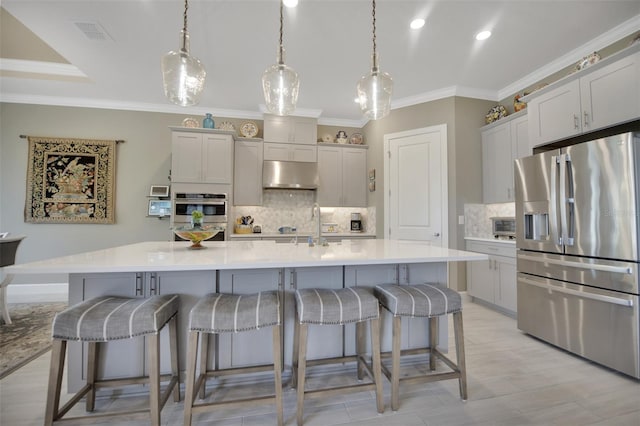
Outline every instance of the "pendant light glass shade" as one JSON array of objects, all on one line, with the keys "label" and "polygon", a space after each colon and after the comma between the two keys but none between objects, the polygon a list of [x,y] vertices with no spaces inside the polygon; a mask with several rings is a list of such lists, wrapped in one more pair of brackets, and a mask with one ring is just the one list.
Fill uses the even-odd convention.
[{"label": "pendant light glass shade", "polygon": [[187,18],[188,2],[185,0],[184,23],[184,27],[180,34],[180,42],[181,48],[177,51],[170,51],[162,57],[161,64],[163,79],[163,86],[166,97],[173,103],[182,106],[189,106],[198,104],[205,84],[206,71],[200,60],[189,54],[190,43],[189,36],[187,29]]},{"label": "pendant light glass shade", "polygon": [[376,51],[376,1],[372,0],[373,36],[372,40],[373,44],[372,63],[371,72],[361,77],[357,85],[357,91],[358,101],[362,111],[366,118],[373,120],[381,119],[389,114],[391,109],[391,99],[393,88],[393,81],[389,73],[379,71],[378,55]]},{"label": "pendant light glass shade", "polygon": [[264,97],[267,109],[271,113],[282,116],[291,114],[295,111],[299,90],[299,78],[296,71],[284,63],[283,32],[283,1],[280,1],[280,22],[279,45],[276,63],[266,68],[262,76],[262,82]]},{"label": "pendant light glass shade", "polygon": [[374,54],[372,60],[372,68],[370,73],[361,77],[357,85],[357,94],[361,109],[366,118],[373,120],[381,119],[390,113],[391,105],[391,99],[393,87],[393,81],[391,77],[388,73],[379,71],[377,64],[377,54]]},{"label": "pendant light glass shade", "polygon": [[291,114],[295,111],[299,89],[299,78],[296,71],[284,64],[282,53],[279,52],[277,63],[270,66],[264,71],[262,78],[263,89],[266,106],[269,112],[282,116]]}]

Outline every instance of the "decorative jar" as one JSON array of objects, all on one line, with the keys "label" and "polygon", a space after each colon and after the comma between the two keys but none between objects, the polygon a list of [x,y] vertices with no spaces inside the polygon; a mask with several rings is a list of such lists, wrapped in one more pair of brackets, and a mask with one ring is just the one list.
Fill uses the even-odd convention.
[{"label": "decorative jar", "polygon": [[203,120],[203,128],[206,128],[213,129],[215,124],[211,114],[210,113],[206,113],[206,116]]}]

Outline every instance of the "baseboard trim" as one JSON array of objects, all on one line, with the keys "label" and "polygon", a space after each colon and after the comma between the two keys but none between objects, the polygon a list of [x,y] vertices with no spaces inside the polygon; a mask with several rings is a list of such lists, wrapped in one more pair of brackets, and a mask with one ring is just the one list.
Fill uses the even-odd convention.
[{"label": "baseboard trim", "polygon": [[9,285],[7,288],[7,303],[32,303],[55,302],[64,302],[68,301],[68,283],[48,283],[46,284],[21,284]]}]

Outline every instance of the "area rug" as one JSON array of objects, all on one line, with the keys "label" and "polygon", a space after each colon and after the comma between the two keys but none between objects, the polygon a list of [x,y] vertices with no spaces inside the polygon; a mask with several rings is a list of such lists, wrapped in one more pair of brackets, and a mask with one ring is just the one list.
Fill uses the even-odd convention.
[{"label": "area rug", "polygon": [[31,303],[27,304],[9,304],[9,308],[12,324],[0,324],[0,379],[1,379],[43,354],[51,348],[51,326],[55,313],[59,312],[66,308],[67,303]]}]

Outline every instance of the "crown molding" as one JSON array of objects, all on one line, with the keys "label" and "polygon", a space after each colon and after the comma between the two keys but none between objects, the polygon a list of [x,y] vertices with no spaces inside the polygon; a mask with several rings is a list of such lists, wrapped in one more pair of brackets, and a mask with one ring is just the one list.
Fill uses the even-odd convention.
[{"label": "crown molding", "polygon": [[24,60],[10,59],[2,58],[0,61],[0,71],[10,71],[14,72],[25,73],[71,77],[78,77],[87,78],[87,75],[73,65],[69,64],[48,62]]}]

